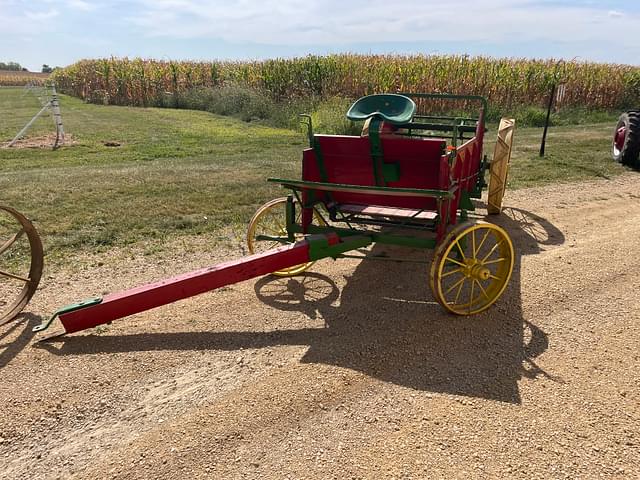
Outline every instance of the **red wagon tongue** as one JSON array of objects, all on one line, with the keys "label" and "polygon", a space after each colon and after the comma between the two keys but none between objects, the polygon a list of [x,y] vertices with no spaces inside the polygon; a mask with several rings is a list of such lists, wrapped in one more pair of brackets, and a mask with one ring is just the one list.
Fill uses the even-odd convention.
[{"label": "red wagon tongue", "polygon": [[238,259],[225,262],[156,282],[105,296],[92,298],[63,308],[54,313],[50,318],[34,328],[34,333],[46,330],[57,317],[64,328],[64,332],[41,338],[44,340],[67,333],[71,333],[109,323],[114,320],[197,295],[228,285],[260,276],[292,266],[329,257],[335,258],[342,253],[370,245],[374,240],[367,236],[349,236],[343,239],[335,233],[321,235],[311,235],[301,241]]}]

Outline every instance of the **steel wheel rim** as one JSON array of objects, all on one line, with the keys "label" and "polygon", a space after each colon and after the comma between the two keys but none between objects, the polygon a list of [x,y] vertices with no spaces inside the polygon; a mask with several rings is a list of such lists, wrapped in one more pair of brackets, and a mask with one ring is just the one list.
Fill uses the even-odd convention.
[{"label": "steel wheel rim", "polygon": [[[6,206],[0,206],[0,214],[3,218],[3,225],[14,227],[15,234],[10,233],[0,240],[0,290],[6,289],[10,298],[0,298],[0,325],[8,322],[20,313],[36,292],[43,271],[43,252],[41,240],[33,224],[23,215],[14,209]],[[4,266],[19,247],[26,247],[25,240],[28,244],[29,252],[28,268],[23,271],[16,272]]]},{"label": "steel wheel rim", "polygon": [[463,224],[452,231],[437,252],[432,265],[431,284],[436,299],[450,312],[460,315],[470,315],[482,312],[495,303],[505,290],[510,278],[514,263],[514,252],[513,245],[507,233],[502,228],[490,223],[478,222]]},{"label": "steel wheel rim", "polygon": [[[251,220],[249,226],[247,233],[247,243],[250,254],[259,253],[289,243],[286,239],[287,235],[286,224],[286,211],[287,197],[282,197],[273,200],[260,207]],[[297,275],[303,272],[313,265],[314,261],[292,266],[278,271],[272,272],[274,275],[284,277]],[[266,235],[280,238],[282,240],[276,241],[261,241],[256,239],[256,235]],[[300,223],[302,212],[300,208],[296,208],[296,223]],[[296,234],[296,241],[303,239],[305,235]],[[314,210],[314,217],[321,222],[321,217]]]}]

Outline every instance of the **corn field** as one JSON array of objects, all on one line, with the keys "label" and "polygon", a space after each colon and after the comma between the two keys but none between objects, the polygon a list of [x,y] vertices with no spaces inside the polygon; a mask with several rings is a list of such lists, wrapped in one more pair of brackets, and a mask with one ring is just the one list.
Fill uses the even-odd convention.
[{"label": "corn field", "polygon": [[22,86],[30,84],[42,85],[50,75],[49,73],[43,73],[19,71],[0,70],[0,86]]},{"label": "corn field", "polygon": [[566,84],[562,106],[608,109],[640,104],[640,67],[572,61],[512,59],[496,59],[484,57],[414,55],[410,56],[338,54],[258,61],[215,61],[211,62],[171,61],[119,58],[83,60],[54,73],[55,80],[61,90],[92,102],[122,105],[148,106],[159,105],[164,95],[179,95],[196,87],[215,87],[231,83],[264,90],[276,101],[310,95],[322,98],[336,96],[354,98],[373,93],[401,91],[418,92],[438,92],[485,95],[496,108],[507,109],[518,106],[544,106],[553,81]]}]

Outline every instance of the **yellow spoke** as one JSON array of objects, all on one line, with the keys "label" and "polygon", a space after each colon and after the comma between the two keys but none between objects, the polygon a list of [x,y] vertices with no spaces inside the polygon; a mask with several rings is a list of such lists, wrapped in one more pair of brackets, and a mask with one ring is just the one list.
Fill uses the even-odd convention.
[{"label": "yellow spoke", "polygon": [[462,286],[463,288],[465,278],[463,276],[463,281],[460,285],[458,289],[453,303],[454,305],[457,304],[458,299],[462,290]]},{"label": "yellow spoke", "polygon": [[475,234],[475,230],[473,230],[471,231],[472,241],[472,258],[475,259],[476,257],[476,247]]},{"label": "yellow spoke", "polygon": [[494,275],[490,275],[489,278],[496,280],[502,281],[503,279]]},{"label": "yellow spoke", "polygon": [[31,279],[27,278],[14,274],[0,270],[0,275],[25,282],[29,282],[30,280]]},{"label": "yellow spoke", "polygon": [[466,257],[463,251],[461,245],[460,247],[459,241],[456,241],[456,245],[461,255],[463,260],[466,260]]},{"label": "yellow spoke", "polygon": [[466,267],[466,265],[465,264],[453,259],[449,257],[446,257],[445,261],[449,261],[462,267]]},{"label": "yellow spoke", "polygon": [[479,280],[475,279],[472,280],[476,283],[477,283],[481,290],[484,296],[489,300],[490,298],[486,292],[486,291]]},{"label": "yellow spoke", "polygon": [[455,269],[450,271],[442,274],[441,277],[442,278],[443,278],[458,272],[462,272],[462,268],[457,268]]},{"label": "yellow spoke", "polygon": [[484,263],[503,242],[505,240],[500,240],[495,244],[489,252],[489,253],[480,261]]},{"label": "yellow spoke", "polygon": [[506,257],[502,257],[500,258],[484,262],[483,265],[488,265],[496,263],[507,260],[507,258]]},{"label": "yellow spoke", "polygon": [[455,288],[459,285],[463,283],[465,281],[466,277],[464,277],[461,279],[449,288],[445,293],[445,295],[446,295],[452,291]]},{"label": "yellow spoke", "polygon": [[475,252],[474,250],[474,258],[476,258],[476,256],[480,251],[486,239],[490,233],[490,230],[487,229],[487,230],[481,241],[476,250]]}]

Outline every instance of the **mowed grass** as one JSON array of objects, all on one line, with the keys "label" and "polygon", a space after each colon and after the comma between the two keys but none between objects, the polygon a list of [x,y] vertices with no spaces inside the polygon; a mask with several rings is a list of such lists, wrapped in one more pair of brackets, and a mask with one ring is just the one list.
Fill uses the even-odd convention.
[{"label": "mowed grass", "polygon": [[[17,208],[34,220],[44,240],[49,261],[62,261],[70,251],[91,251],[137,243],[155,248],[182,236],[205,235],[208,242],[234,246],[240,243],[248,221],[261,204],[286,192],[264,180],[270,176],[299,178],[301,152],[307,143],[304,133],[266,127],[198,111],[90,105],[72,97],[60,96],[65,131],[72,136],[73,144],[59,149],[0,149],[0,202]],[[546,159],[537,158],[541,129],[518,129],[509,186],[514,188],[600,177],[609,178],[625,170],[610,159],[609,144],[614,122],[586,126],[552,128],[548,139]],[[0,88],[0,142],[8,141],[40,109],[37,99],[20,88]],[[50,116],[37,121],[29,136],[37,136],[54,130]],[[492,125],[484,149],[490,158],[493,151],[496,128]],[[107,147],[104,142],[118,142],[120,147]]]},{"label": "mowed grass", "polygon": [[[281,175],[298,177],[300,152],[305,144],[305,138],[301,133],[253,125],[197,111],[94,106],[70,97],[62,96],[61,103],[65,131],[72,136],[74,144],[54,151],[50,149],[0,149],[0,203],[11,205],[29,215],[36,223],[44,240],[49,256],[56,257],[73,249],[93,249],[143,241],[163,240],[185,234],[211,234],[215,241],[236,241],[257,207],[268,199],[284,194],[279,187],[265,182],[266,177]],[[0,89],[0,141],[9,140],[39,107],[38,102],[20,89]],[[54,131],[52,120],[48,117],[39,120],[29,135],[35,136]],[[103,142],[119,142],[121,147],[106,147]]]}]

